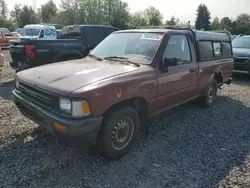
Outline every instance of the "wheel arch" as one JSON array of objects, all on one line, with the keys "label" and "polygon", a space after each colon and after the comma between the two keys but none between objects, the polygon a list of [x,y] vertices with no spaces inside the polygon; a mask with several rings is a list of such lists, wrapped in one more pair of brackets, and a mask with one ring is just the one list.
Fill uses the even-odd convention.
[{"label": "wheel arch", "polygon": [[113,111],[117,108],[121,108],[123,106],[127,105],[131,106],[136,109],[137,113],[138,112],[140,119],[140,131],[143,133],[147,134],[148,132],[148,116],[149,118],[148,111],[148,104],[146,99],[142,97],[135,97],[127,99],[117,102],[111,106],[105,111],[103,115],[105,121],[105,116],[107,116]]}]

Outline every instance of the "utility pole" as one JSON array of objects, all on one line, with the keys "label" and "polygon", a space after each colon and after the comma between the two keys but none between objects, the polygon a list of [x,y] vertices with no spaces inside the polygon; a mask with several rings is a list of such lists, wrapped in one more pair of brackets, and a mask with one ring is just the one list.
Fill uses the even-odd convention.
[{"label": "utility pole", "polygon": [[32,7],[35,11],[36,7],[36,0],[33,0],[32,5]]}]

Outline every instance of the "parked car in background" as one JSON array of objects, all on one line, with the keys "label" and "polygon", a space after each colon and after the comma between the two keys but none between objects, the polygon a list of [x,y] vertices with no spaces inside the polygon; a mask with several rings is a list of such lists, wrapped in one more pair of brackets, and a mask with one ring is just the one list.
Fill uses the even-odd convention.
[{"label": "parked car in background", "polygon": [[0,30],[3,34],[7,35],[11,33],[10,32],[7,28],[0,28]]},{"label": "parked car in background", "polygon": [[[148,128],[148,117],[161,112],[196,98],[200,98],[205,107],[209,107],[214,104],[217,92],[217,87],[225,83],[230,85],[232,78],[233,60],[231,42],[231,37],[226,33],[219,33],[195,31],[188,29],[146,29],[144,30],[127,30],[114,32],[101,42],[86,58],[79,60],[73,60],[61,63],[51,64],[22,71],[16,74],[15,88],[13,92],[16,105],[24,115],[43,127],[50,133],[67,138],[82,137],[86,144],[96,145],[101,154],[112,159],[116,159],[126,154],[136,141],[140,131],[147,132]],[[97,32],[92,31],[90,35],[98,37]],[[76,32],[68,36],[76,36]]]},{"label": "parked car in background", "polygon": [[[119,29],[109,26],[83,25],[74,25],[62,28],[61,38],[56,40],[16,40],[11,43],[10,53],[12,58],[10,64],[12,68],[18,71],[23,70],[28,68],[42,65],[52,63],[74,59],[79,59],[84,57],[98,44],[111,33]],[[21,31],[25,33],[25,30]],[[34,31],[38,33],[40,31]]]},{"label": "parked car in background", "polygon": [[13,40],[17,39],[17,36],[12,35],[8,34],[6,34],[3,32],[4,31],[0,29],[0,46],[3,47],[8,47],[10,45],[10,41]]},{"label": "parked car in background", "polygon": [[244,35],[240,36],[237,36],[232,42],[233,51],[234,59],[234,70],[247,71],[250,75],[250,36],[248,35]]},{"label": "parked car in background", "polygon": [[2,52],[2,49],[0,47],[0,67],[2,67],[5,61],[5,58]]},{"label": "parked car in background", "polygon": [[19,37],[17,38],[20,40],[53,40],[57,39],[57,37],[56,30],[54,26],[43,25],[37,24],[31,24],[24,26],[24,27],[20,33]]},{"label": "parked car in background", "polygon": [[46,23],[42,23],[42,25],[54,26],[56,30],[62,30],[63,26],[58,24]]},{"label": "parked car in background", "polygon": [[14,35],[19,36],[19,35],[22,30],[22,28],[17,28],[15,31],[10,33],[10,34]]}]

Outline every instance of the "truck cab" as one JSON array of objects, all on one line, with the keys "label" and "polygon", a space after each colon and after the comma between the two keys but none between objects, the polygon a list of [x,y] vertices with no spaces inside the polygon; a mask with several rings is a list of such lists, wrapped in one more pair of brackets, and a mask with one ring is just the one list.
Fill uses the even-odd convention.
[{"label": "truck cab", "polygon": [[134,144],[140,132],[148,133],[148,117],[182,104],[188,101],[199,98],[205,108],[214,105],[218,87],[222,87],[223,83],[230,84],[232,80],[233,58],[232,53],[231,38],[228,33],[205,32],[186,29],[144,29],[142,30],[131,30],[117,31],[111,34],[95,47],[87,57],[82,59],[47,65],[22,71],[17,73],[15,82],[14,99],[17,106],[23,114],[43,127],[52,134],[70,138],[77,137],[82,138],[82,142],[92,145],[96,145],[102,155],[112,159],[116,159],[126,154]]}]

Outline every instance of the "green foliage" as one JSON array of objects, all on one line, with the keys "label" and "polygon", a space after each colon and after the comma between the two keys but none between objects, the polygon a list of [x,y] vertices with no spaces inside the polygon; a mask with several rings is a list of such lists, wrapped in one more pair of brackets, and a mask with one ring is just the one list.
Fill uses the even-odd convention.
[{"label": "green foliage", "polygon": [[197,16],[195,24],[195,28],[199,30],[203,28],[205,30],[210,30],[212,29],[210,23],[211,25],[210,19],[211,19],[209,10],[208,9],[206,5],[204,4],[200,4],[198,7],[197,12]]},{"label": "green foliage", "polygon": [[0,0],[0,16],[5,19],[7,18],[7,16],[8,10],[7,5],[5,1],[6,0]]},{"label": "green foliage", "polygon": [[39,21],[37,13],[33,10],[31,6],[23,6],[21,10],[19,15],[20,19],[18,25],[18,27],[23,27],[28,24],[35,24],[39,23]]},{"label": "green foliage", "polygon": [[153,26],[158,26],[162,25],[162,21],[163,17],[159,10],[152,6],[151,6],[145,10],[145,17],[147,21],[147,24]]},{"label": "green foliage", "polygon": [[19,27],[20,19],[20,13],[22,10],[21,5],[20,4],[16,4],[14,7],[14,8],[10,13],[10,15],[11,19],[16,26]]},{"label": "green foliage", "polygon": [[218,17],[215,17],[213,20],[212,24],[211,25],[213,30],[217,30],[221,28],[220,23],[220,21]]},{"label": "green foliage", "polygon": [[165,25],[169,26],[174,25],[175,25],[179,24],[180,20],[179,19],[174,17],[173,15],[170,20],[166,20],[165,23]]},{"label": "green foliage", "polygon": [[[88,24],[111,25],[120,29],[158,27],[156,26],[164,27],[168,26],[187,27],[191,27],[189,22],[182,22],[173,16],[168,20],[163,23],[163,17],[160,11],[154,7],[151,6],[144,10],[133,13],[129,13],[129,8],[127,3],[120,0],[60,0],[60,6],[57,7],[53,0],[50,0],[35,11],[31,6],[23,6],[17,3],[9,13],[9,18],[7,17],[8,13],[8,9],[5,0],[0,0],[0,27],[6,27],[11,30],[18,27],[22,27],[27,24],[50,23],[54,23],[62,25],[83,24]],[[250,34],[250,14],[242,14],[238,16],[236,20],[232,20],[228,17],[225,17],[220,20],[216,16],[213,20],[212,25],[210,22],[210,12],[205,4],[200,4],[197,9],[197,16],[195,24],[196,29],[207,31],[208,30],[223,30],[225,29],[229,31],[233,34]]]},{"label": "green foliage", "polygon": [[16,28],[12,21],[8,19],[6,19],[2,17],[0,17],[0,27],[4,28],[8,28],[10,31],[14,31]]},{"label": "green foliage", "polygon": [[56,4],[52,1],[54,0],[49,0],[48,2],[43,5],[41,5],[41,7],[38,11],[38,13],[40,17],[42,22],[47,23],[48,23],[52,22],[53,18],[54,20],[57,15],[57,11],[58,11]]}]

